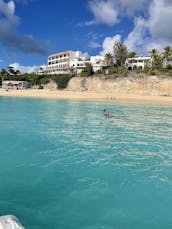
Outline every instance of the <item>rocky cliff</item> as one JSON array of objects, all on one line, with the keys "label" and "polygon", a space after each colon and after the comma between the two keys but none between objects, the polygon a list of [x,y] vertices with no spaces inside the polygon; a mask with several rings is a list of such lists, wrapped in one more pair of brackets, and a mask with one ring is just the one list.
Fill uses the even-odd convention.
[{"label": "rocky cliff", "polygon": [[81,77],[75,77],[70,80],[68,85],[67,90],[76,91],[88,91],[93,92],[114,93],[114,92],[121,93],[125,93],[141,95],[155,95],[168,96],[172,96],[172,77],[155,76],[135,75],[134,76],[124,77],[119,77],[115,79],[111,78],[112,79],[105,77],[87,77],[89,78]]}]

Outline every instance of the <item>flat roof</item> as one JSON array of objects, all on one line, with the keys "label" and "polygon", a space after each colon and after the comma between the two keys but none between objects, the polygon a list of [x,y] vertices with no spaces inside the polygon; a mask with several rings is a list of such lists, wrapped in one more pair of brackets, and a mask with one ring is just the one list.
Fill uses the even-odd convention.
[{"label": "flat roof", "polygon": [[134,57],[128,58],[126,58],[130,60],[131,59],[135,60],[133,59],[151,59],[151,57],[149,56],[137,56],[139,57]]},{"label": "flat roof", "polygon": [[65,54],[72,52],[75,52],[71,50],[67,50],[65,51],[54,54],[48,56],[50,57],[57,56]]}]

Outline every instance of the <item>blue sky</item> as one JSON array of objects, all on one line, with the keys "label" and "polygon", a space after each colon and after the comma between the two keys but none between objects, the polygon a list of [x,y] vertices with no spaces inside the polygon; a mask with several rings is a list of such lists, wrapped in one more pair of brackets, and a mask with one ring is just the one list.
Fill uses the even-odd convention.
[{"label": "blue sky", "polygon": [[131,51],[135,51],[139,54],[147,54],[149,50],[156,48],[161,50],[164,46],[172,44],[172,32],[171,28],[172,14],[172,0],[62,0],[20,0],[12,1],[0,0],[0,68],[6,67],[11,64],[23,71],[32,69],[42,64],[46,64],[48,55],[61,51],[70,49],[75,50],[79,50],[90,55],[104,54],[112,51],[113,45],[116,40],[122,40]]}]

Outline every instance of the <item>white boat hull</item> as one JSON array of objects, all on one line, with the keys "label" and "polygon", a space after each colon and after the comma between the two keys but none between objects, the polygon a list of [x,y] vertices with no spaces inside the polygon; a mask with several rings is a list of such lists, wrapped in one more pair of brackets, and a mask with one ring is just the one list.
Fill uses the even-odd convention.
[{"label": "white boat hull", "polygon": [[7,215],[5,216],[1,216],[0,219],[0,229],[25,229],[21,224],[20,222],[15,216],[11,215]]}]

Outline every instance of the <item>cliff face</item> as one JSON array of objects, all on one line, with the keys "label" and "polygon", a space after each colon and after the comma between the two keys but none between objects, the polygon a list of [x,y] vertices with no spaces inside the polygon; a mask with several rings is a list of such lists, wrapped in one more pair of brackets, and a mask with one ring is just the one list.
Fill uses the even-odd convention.
[{"label": "cliff face", "polygon": [[89,78],[81,77],[75,77],[71,79],[68,85],[67,90],[76,91],[86,91],[104,93],[125,93],[141,95],[155,95],[168,96],[172,96],[172,77],[152,76],[134,76],[130,77],[120,77],[116,79],[108,79],[104,77],[87,77]]}]

